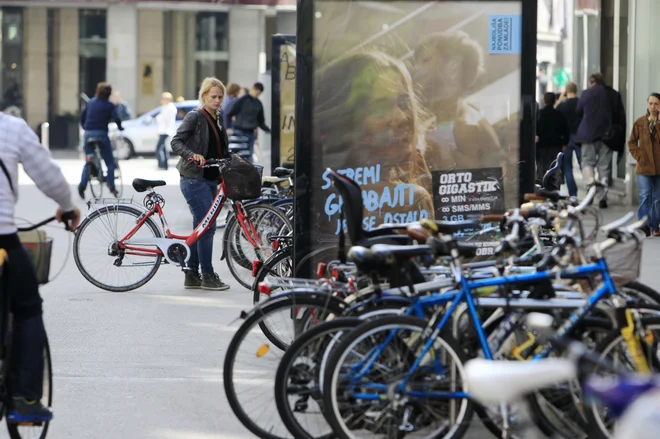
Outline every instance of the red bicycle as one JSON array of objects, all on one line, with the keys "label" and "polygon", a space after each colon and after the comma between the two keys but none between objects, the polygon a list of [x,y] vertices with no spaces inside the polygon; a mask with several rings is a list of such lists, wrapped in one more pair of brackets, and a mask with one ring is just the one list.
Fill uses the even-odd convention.
[{"label": "red bicycle", "polygon": [[[112,292],[125,292],[144,286],[155,274],[162,263],[180,266],[184,272],[191,253],[190,248],[201,236],[212,228],[223,206],[228,199],[224,180],[220,185],[212,205],[204,218],[191,234],[186,236],[174,234],[170,230],[163,211],[165,199],[153,189],[165,185],[165,181],[135,179],[132,186],[138,193],[147,192],[142,206],[129,200],[113,199],[93,200],[102,204],[90,212],[80,225],[76,234],[73,247],[75,262],[82,275],[95,286]],[[229,200],[238,223],[237,236],[226,237],[223,243],[229,265],[241,258],[249,258],[253,261],[262,261],[268,258],[273,251],[269,237],[286,235],[292,232],[292,225],[284,212],[269,205],[260,204],[245,206],[239,201]],[[221,169],[228,164],[228,160],[207,160],[204,167],[217,167]],[[240,247],[241,254],[238,258],[231,254],[236,250],[236,241],[248,241]],[[253,249],[254,255],[245,255],[246,249]],[[157,216],[160,220],[160,225],[154,220]]]}]

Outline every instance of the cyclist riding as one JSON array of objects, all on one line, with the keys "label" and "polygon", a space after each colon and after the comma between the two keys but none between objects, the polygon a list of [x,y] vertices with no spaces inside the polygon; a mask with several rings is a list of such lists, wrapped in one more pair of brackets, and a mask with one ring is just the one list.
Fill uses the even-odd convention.
[{"label": "cyclist riding", "polygon": [[20,242],[14,219],[14,206],[18,197],[18,164],[22,163],[25,171],[34,181],[41,191],[60,205],[56,215],[59,222],[70,221],[70,230],[75,230],[80,220],[80,213],[73,203],[69,186],[57,163],[52,159],[49,151],[40,144],[37,136],[24,120],[0,112],[0,208],[0,247],[8,253],[7,266],[2,278],[2,292],[9,294],[14,327],[12,344],[11,387],[12,399],[8,418],[9,422],[46,422],[52,418],[52,412],[41,403],[43,388],[44,364],[44,343],[46,335],[42,317],[42,300],[39,293],[36,271],[27,252]]},{"label": "cyclist riding", "polygon": [[[101,154],[107,168],[107,183],[110,191],[114,196],[118,195],[115,185],[114,170],[115,172],[115,163],[111,143],[108,134],[108,124],[113,120],[117,123],[117,127],[120,131],[124,131],[115,106],[109,99],[112,93],[112,88],[110,84],[102,82],[97,85],[95,97],[91,99],[81,114],[80,118],[80,122],[84,130],[84,137],[83,148],[86,155],[94,154],[94,147],[88,144],[89,139],[95,138],[102,139]],[[89,173],[88,166],[85,164],[83,168],[81,179],[78,189],[79,196],[84,199],[84,195],[89,179]]]}]

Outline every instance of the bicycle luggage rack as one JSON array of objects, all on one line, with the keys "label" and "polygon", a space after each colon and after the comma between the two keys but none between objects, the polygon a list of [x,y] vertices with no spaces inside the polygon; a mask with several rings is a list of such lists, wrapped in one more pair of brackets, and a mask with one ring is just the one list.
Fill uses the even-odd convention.
[{"label": "bicycle luggage rack", "polygon": [[[134,201],[134,197],[128,198],[122,198],[108,197],[106,198],[92,198],[87,201],[88,210],[95,210],[101,207],[96,206],[104,206],[125,205],[132,205],[137,206],[144,210],[144,206]],[[95,206],[93,209],[92,206]]]}]

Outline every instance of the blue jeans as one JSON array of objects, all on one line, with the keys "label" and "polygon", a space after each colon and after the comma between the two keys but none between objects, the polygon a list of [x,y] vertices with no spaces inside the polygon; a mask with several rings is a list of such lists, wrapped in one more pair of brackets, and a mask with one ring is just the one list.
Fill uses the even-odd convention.
[{"label": "blue jeans", "polygon": [[638,218],[640,219],[647,215],[648,218],[648,225],[653,232],[659,229],[660,217],[660,175],[654,176],[637,175],[637,179],[639,194],[639,201]]},{"label": "blue jeans", "polygon": [[159,140],[156,149],[156,154],[159,168],[164,170],[168,170],[168,162],[169,156],[165,142],[168,137],[167,133],[159,135]]},{"label": "blue jeans", "polygon": [[247,138],[248,142],[248,147],[250,154],[250,162],[254,162],[253,153],[254,155],[254,150],[255,136],[254,131],[246,131],[238,129],[234,129],[233,134],[235,136],[242,136]]},{"label": "blue jeans", "polygon": [[[111,190],[115,190],[115,181],[114,177],[115,165],[115,161],[111,145],[107,131],[100,130],[84,131],[83,149],[86,156],[94,154],[94,148],[87,143],[89,138],[99,138],[103,140],[100,150],[101,156],[105,163],[107,168],[107,182],[108,186]],[[89,180],[88,169],[86,163],[83,168],[80,185],[79,186],[84,189],[86,188]]]},{"label": "blue jeans", "polygon": [[563,165],[563,171],[570,196],[577,196],[578,191],[573,172],[573,160],[572,158],[574,152],[577,157],[578,163],[581,167],[582,160],[581,159],[581,147],[575,144],[574,139],[574,134],[571,134],[569,143],[565,151]]},{"label": "blue jeans", "polygon": [[[193,217],[193,228],[196,228],[203,220],[212,205],[218,189],[218,182],[193,178],[181,177],[180,182],[180,188],[183,195],[187,202]],[[205,274],[210,274],[214,273],[212,264],[213,242],[216,226],[215,220],[210,226],[207,232],[203,234],[195,244],[191,246],[191,255],[187,265],[193,272],[198,272],[201,265],[201,272]]]}]

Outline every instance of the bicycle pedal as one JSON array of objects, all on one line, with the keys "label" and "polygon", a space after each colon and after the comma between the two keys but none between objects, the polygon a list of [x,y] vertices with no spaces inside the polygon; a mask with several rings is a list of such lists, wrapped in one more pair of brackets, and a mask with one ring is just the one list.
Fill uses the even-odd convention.
[{"label": "bicycle pedal", "polygon": [[116,258],[113,263],[113,265],[118,267],[122,266],[122,259],[120,258]]}]

